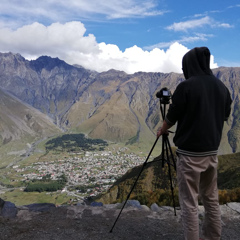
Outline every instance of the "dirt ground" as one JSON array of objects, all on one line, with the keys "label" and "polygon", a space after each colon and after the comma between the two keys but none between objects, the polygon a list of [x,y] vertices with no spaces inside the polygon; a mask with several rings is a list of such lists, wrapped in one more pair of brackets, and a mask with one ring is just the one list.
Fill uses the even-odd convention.
[{"label": "dirt ground", "polygon": [[[74,239],[83,240],[87,239],[90,240],[129,240],[154,239],[174,240],[183,239],[183,235],[181,225],[180,210],[177,211],[177,216],[175,216],[173,210],[166,209],[156,212],[144,209],[143,210],[130,207],[123,210],[112,232],[110,232],[119,213],[120,209],[106,207],[78,206],[68,206],[63,207],[52,207],[47,210],[30,211],[25,208],[19,210],[16,218],[8,219],[0,216],[0,240],[63,240]],[[224,209],[222,217],[222,222],[223,226],[222,237],[223,240],[240,240],[240,214],[230,209]]]}]

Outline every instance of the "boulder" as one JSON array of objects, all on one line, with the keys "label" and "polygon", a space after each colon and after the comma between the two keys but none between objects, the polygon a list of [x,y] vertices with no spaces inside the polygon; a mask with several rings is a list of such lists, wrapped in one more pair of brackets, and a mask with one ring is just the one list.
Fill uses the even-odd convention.
[{"label": "boulder", "polygon": [[5,201],[1,210],[1,216],[2,216],[6,218],[15,218],[17,214],[18,211],[17,208],[14,203],[8,202],[10,201]]}]

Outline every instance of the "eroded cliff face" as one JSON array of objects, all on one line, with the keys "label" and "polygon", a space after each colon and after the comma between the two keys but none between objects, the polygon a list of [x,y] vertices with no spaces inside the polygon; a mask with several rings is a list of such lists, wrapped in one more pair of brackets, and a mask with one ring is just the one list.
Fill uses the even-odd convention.
[{"label": "eroded cliff face", "polygon": [[223,68],[215,69],[214,73],[228,88],[231,93],[232,99],[233,100],[232,107],[232,113],[230,118],[228,122],[228,131],[225,131],[228,136],[228,141],[231,147],[233,152],[239,152],[240,148],[239,141],[240,143],[240,105],[239,101],[240,95],[240,68],[225,68],[221,67]]},{"label": "eroded cliff face", "polygon": [[[140,72],[133,74],[127,74],[123,72],[112,70],[101,73],[90,71],[83,68],[69,65],[59,59],[44,56],[32,61],[27,61],[18,54],[6,53],[0,55],[0,83],[2,88],[8,91],[22,101],[29,104],[51,118],[56,125],[64,129],[77,131],[85,133],[91,137],[130,144],[138,142],[147,142],[155,137],[156,130],[161,124],[160,104],[156,94],[161,88],[166,87],[173,92],[178,84],[185,79],[182,74],[171,73],[167,74],[159,73],[148,73]],[[214,74],[224,82],[231,92],[233,100],[233,109],[229,121],[225,123],[220,150],[220,154],[240,151],[239,137],[240,139],[239,106],[239,87],[240,68],[219,68],[213,70]]]}]

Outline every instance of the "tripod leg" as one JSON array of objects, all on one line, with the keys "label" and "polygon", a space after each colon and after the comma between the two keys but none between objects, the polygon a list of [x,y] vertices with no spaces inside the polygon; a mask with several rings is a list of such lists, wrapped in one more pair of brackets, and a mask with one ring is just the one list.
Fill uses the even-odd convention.
[{"label": "tripod leg", "polygon": [[147,157],[139,173],[139,174],[136,179],[132,187],[132,188],[129,193],[126,200],[125,201],[119,213],[119,214],[116,219],[110,231],[110,234],[113,230],[113,229],[115,226],[125,206],[135,186],[141,174],[144,169],[145,165],[146,165],[149,158],[159,138],[160,137],[157,137]]},{"label": "tripod leg", "polygon": [[164,151],[165,146],[164,148],[165,142],[165,137],[167,136],[163,135],[162,136],[162,151],[161,155],[162,161],[162,168],[164,168],[164,158],[165,160]]},{"label": "tripod leg", "polygon": [[176,172],[176,162],[174,160],[173,152],[172,151],[170,143],[168,137],[167,139],[167,145],[170,151],[172,160],[173,161],[173,165]]},{"label": "tripod leg", "polygon": [[[173,202],[174,212],[176,217],[176,210],[175,201],[174,194],[173,189],[174,191],[172,182],[171,169],[171,165],[169,161],[169,155],[168,148],[166,148],[166,153],[168,161],[167,164],[168,162],[168,169],[170,184],[172,196]],[[170,150],[170,151],[172,155],[171,148]]]}]

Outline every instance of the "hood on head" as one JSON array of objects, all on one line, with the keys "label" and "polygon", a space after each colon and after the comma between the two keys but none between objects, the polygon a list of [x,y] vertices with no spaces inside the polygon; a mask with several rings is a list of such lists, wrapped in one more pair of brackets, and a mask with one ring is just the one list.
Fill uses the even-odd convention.
[{"label": "hood on head", "polygon": [[208,75],[212,75],[212,72],[210,68],[210,54],[211,56],[209,49],[206,47],[197,47],[195,48],[194,48],[185,54],[182,60],[182,67],[184,75],[186,79],[190,78],[191,76]]}]

